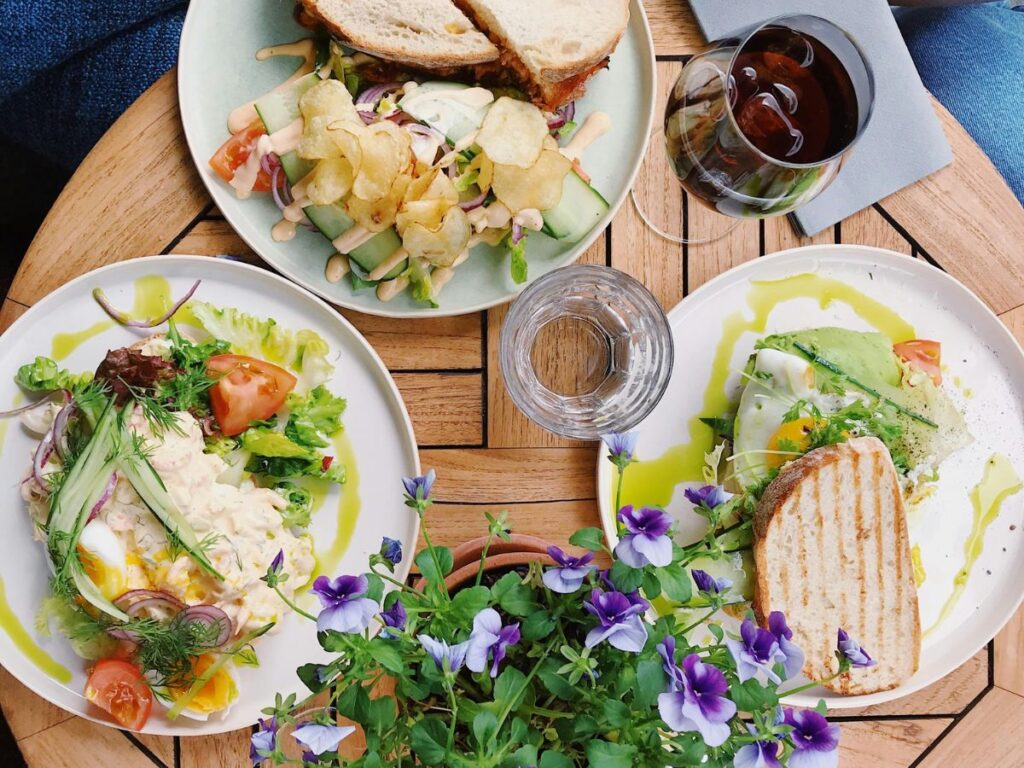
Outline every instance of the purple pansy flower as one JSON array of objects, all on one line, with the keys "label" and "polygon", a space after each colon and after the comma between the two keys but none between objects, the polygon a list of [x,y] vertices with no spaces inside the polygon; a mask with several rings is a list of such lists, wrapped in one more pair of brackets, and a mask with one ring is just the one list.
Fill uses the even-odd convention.
[{"label": "purple pansy flower", "polygon": [[841,628],[838,631],[838,641],[837,646],[838,652],[850,662],[853,667],[865,668],[875,666],[877,663],[859,644],[855,639],[851,638],[845,630]]},{"label": "purple pansy flower", "polygon": [[353,726],[326,725],[313,722],[307,722],[296,727],[292,734],[296,741],[316,757],[328,752],[336,751],[341,741],[356,731]]},{"label": "purple pansy flower", "polygon": [[663,661],[663,668],[669,680],[669,688],[670,692],[683,690],[684,686],[684,673],[675,662],[676,641],[672,635],[667,635],[661,642],[657,644],[656,648]]},{"label": "purple pansy flower", "polygon": [[718,669],[710,665],[703,664],[697,654],[689,654],[682,663],[682,690],[671,690],[658,696],[659,715],[669,728],[677,732],[698,731],[706,744],[711,747],[718,747],[727,740],[731,732],[729,724],[737,709],[735,703],[724,696],[728,690],[728,683],[724,674]]},{"label": "purple pansy flower", "polygon": [[436,473],[434,469],[430,469],[426,475],[419,476],[411,478],[407,477],[402,477],[402,482],[409,497],[414,500],[426,500],[430,495],[434,483],[436,479]]},{"label": "purple pansy flower", "polygon": [[663,510],[651,507],[642,507],[636,511],[632,505],[626,505],[618,512],[618,520],[628,531],[615,547],[615,556],[633,568],[641,568],[648,565],[660,567],[670,564],[672,559],[672,541],[666,534],[671,526],[671,518]]},{"label": "purple pansy flower", "polygon": [[733,496],[720,485],[706,485],[699,488],[685,488],[684,493],[686,499],[696,506],[701,506],[709,509],[713,509],[730,499]]},{"label": "purple pansy flower", "polygon": [[829,724],[825,717],[813,710],[795,711],[789,708],[785,712],[783,722],[793,728],[789,736],[795,748],[787,763],[792,768],[835,768],[838,764],[838,746],[840,731],[839,725]]},{"label": "purple pansy flower", "polygon": [[638,433],[634,432],[629,432],[625,433],[612,433],[601,436],[608,449],[612,461],[632,461],[635,453],[636,444],[638,439]]},{"label": "purple pansy flower", "polygon": [[275,716],[268,720],[258,720],[259,729],[251,735],[250,744],[250,756],[253,766],[257,766],[261,764],[267,755],[275,751],[278,725]]},{"label": "purple pansy flower", "polygon": [[458,672],[464,664],[469,645],[469,641],[451,645],[442,640],[438,640],[429,636],[420,634],[417,639],[442,671]]},{"label": "purple pansy flower", "polygon": [[323,607],[317,619],[317,627],[320,632],[331,630],[344,633],[359,633],[367,628],[379,607],[376,601],[362,597],[368,590],[368,580],[364,575],[356,576],[344,575],[332,580],[325,576],[320,576],[315,580],[311,592],[317,595]]},{"label": "purple pansy flower", "polygon": [[283,549],[276,554],[271,563],[269,569],[274,575],[278,575],[283,571],[284,557]]},{"label": "purple pansy flower", "polygon": [[787,680],[798,674],[804,665],[804,654],[801,648],[792,641],[793,633],[787,624],[784,613],[780,611],[772,611],[769,616],[769,630],[775,637],[779,645],[780,654],[784,657],[782,660]]},{"label": "purple pansy flower", "polygon": [[550,557],[557,563],[557,567],[553,567],[546,570],[543,575],[544,584],[552,591],[563,594],[575,593],[582,585],[589,573],[597,568],[591,564],[594,554],[590,551],[579,557],[574,557],[567,554],[557,546],[551,546],[546,550]]},{"label": "purple pansy flower", "polygon": [[386,629],[380,634],[385,638],[391,638],[395,637],[406,628],[408,616],[407,612],[400,600],[396,600],[390,608],[380,613],[380,618]]},{"label": "purple pansy flower", "polygon": [[[758,741],[741,747],[735,754],[733,762],[734,768],[783,768],[777,757],[780,745],[777,741],[768,741]],[[748,725],[748,731],[752,734],[756,734],[756,729]]]},{"label": "purple pansy flower", "polygon": [[518,623],[502,626],[500,615],[492,608],[485,608],[475,616],[466,654],[466,666],[473,672],[482,672],[487,668],[488,657],[492,658],[490,673],[491,678],[497,677],[500,664],[506,655],[508,647],[518,643],[521,636]]},{"label": "purple pansy flower", "polygon": [[586,647],[590,648],[606,640],[614,647],[625,652],[641,653],[648,637],[647,629],[640,615],[649,608],[648,602],[636,594],[628,595],[616,591],[605,592],[595,589],[591,592],[591,600],[584,602],[584,608],[598,619],[599,625],[590,631],[585,640]]},{"label": "purple pansy flower", "polygon": [[737,665],[737,675],[741,683],[755,676],[758,670],[763,670],[771,681],[777,684],[782,681],[772,669],[773,664],[784,662],[785,658],[781,651],[776,637],[768,630],[759,628],[748,618],[741,624],[741,640],[727,638],[725,642]]},{"label": "purple pansy flower", "polygon": [[691,574],[697,586],[699,591],[715,595],[723,593],[731,587],[733,582],[726,578],[715,579],[705,571],[698,569],[692,569]]},{"label": "purple pansy flower", "polygon": [[383,538],[379,553],[381,557],[388,561],[393,565],[397,565],[403,560],[403,553],[401,541],[384,536]]}]

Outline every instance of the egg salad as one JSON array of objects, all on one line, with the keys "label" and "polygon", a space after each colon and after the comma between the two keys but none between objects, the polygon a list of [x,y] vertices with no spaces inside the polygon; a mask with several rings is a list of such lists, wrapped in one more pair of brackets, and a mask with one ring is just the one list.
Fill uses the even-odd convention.
[{"label": "egg salad", "polygon": [[[345,467],[327,452],[347,403],[323,386],[332,373],[326,341],[310,330],[293,332],[238,311],[191,300],[189,317],[201,326],[184,333],[170,315],[145,323],[145,327],[166,325],[166,332],[107,353],[93,373],[73,374],[42,356],[20,368],[16,378],[22,389],[47,395],[21,416],[24,426],[41,437],[20,489],[52,570],[51,590],[40,614],[40,625],[56,624],[79,654],[94,663],[85,694],[123,727],[142,728],[155,701],[168,706],[167,717],[182,715],[203,719],[227,710],[239,694],[230,668],[239,663],[257,663],[253,642],[277,625],[309,582],[316,567],[310,525],[313,490],[345,482]],[[114,319],[124,319],[97,291],[97,299]],[[268,569],[288,575],[269,581]]]}]

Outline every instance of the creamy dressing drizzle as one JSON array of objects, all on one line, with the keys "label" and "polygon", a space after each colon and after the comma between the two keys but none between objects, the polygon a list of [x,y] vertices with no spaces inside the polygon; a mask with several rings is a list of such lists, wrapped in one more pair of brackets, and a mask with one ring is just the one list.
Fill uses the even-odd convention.
[{"label": "creamy dressing drizzle", "polygon": [[566,146],[561,149],[561,153],[568,159],[578,161],[587,147],[597,139],[609,131],[611,124],[611,119],[607,113],[597,111],[590,114],[576,132]]},{"label": "creamy dressing drizzle", "polygon": [[370,272],[368,276],[370,280],[380,280],[399,264],[408,257],[408,252],[404,247],[400,247],[390,256]]},{"label": "creamy dressing drizzle", "polygon": [[300,117],[284,128],[272,134],[260,136],[254,149],[247,158],[246,162],[236,170],[233,177],[229,183],[235,190],[237,195],[241,200],[249,197],[255,184],[264,157],[273,152],[280,156],[296,149],[301,138],[303,129],[303,122]]},{"label": "creamy dressing drizzle", "polygon": [[[304,61],[287,80],[274,88],[271,92],[279,92],[286,89],[297,80],[314,70],[315,54],[315,42],[311,39],[304,39],[293,43],[263,48],[256,53],[256,60],[263,61],[276,56],[291,56],[302,57]],[[230,112],[227,125],[229,132],[233,134],[243,130],[259,117],[255,105],[258,98],[237,107]]]},{"label": "creamy dressing drizzle", "polygon": [[332,244],[339,253],[347,254],[364,244],[376,234],[357,223],[341,235],[333,240]]}]

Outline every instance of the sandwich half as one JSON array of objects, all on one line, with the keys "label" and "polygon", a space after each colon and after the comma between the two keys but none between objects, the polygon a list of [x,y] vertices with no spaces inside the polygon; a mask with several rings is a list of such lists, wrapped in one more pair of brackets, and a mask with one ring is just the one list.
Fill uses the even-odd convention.
[{"label": "sandwich half", "polygon": [[335,36],[351,47],[391,61],[422,69],[449,69],[497,61],[499,54],[497,47],[449,0],[418,0],[414,4],[404,0],[301,0],[304,10],[321,23]]},{"label": "sandwich half", "polygon": [[535,103],[550,110],[583,95],[586,81],[599,70],[605,68],[629,21],[629,0],[460,0],[454,0],[480,28],[484,30],[501,51],[501,65],[509,70]]},{"label": "sandwich half", "polygon": [[855,668],[823,685],[843,695],[865,694],[894,688],[914,674],[918,668],[921,640],[917,598],[904,505],[895,468],[885,445],[875,437],[862,437],[816,449],[785,466],[764,492],[754,516],[756,578],[754,610],[763,626],[771,611],[784,611],[795,641],[805,652],[804,675],[821,681],[839,671],[835,654],[838,628],[842,628],[877,660],[876,667]]}]

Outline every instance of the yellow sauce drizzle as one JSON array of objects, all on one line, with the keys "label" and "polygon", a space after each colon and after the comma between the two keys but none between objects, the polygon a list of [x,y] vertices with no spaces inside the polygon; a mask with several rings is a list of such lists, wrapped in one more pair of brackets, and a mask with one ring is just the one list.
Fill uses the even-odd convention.
[{"label": "yellow sauce drizzle", "polygon": [[63,360],[75,351],[81,344],[105,331],[114,325],[112,321],[107,320],[98,322],[79,332],[55,334],[52,339],[51,350],[51,358],[57,361]]},{"label": "yellow sauce drizzle", "polygon": [[927,638],[954,610],[965,590],[973,567],[983,551],[985,534],[989,525],[998,518],[1003,502],[1009,497],[1020,491],[1024,485],[1008,459],[1003,454],[993,454],[986,463],[982,479],[971,491],[970,498],[973,510],[973,522],[971,531],[964,544],[964,565],[953,579],[953,591],[943,606],[936,621],[923,634]]},{"label": "yellow sauce drizzle", "polygon": [[746,302],[754,315],[749,320],[740,310],[724,319],[722,335],[716,350],[710,378],[704,393],[701,409],[686,423],[691,442],[673,446],[656,459],[634,462],[625,476],[623,487],[623,504],[667,506],[680,483],[701,480],[705,453],[713,448],[714,439],[710,429],[700,421],[700,416],[715,416],[727,412],[731,405],[726,385],[735,346],[745,332],[764,333],[770,313],[781,302],[801,298],[816,299],[823,310],[838,301],[848,305],[860,317],[895,343],[915,338],[915,329],[891,309],[842,281],[812,274],[802,274],[774,281],[752,281]]},{"label": "yellow sauce drizzle", "polygon": [[[341,496],[337,509],[337,528],[334,539],[329,548],[316,553],[317,563],[315,575],[325,574],[335,576],[333,572],[348,548],[356,526],[361,506],[359,491],[360,482],[356,456],[346,432],[343,431],[333,439],[335,450],[335,460],[346,466],[346,482],[341,487]],[[321,492],[318,498],[314,491],[314,511],[322,503],[325,493]]]},{"label": "yellow sauce drizzle", "polygon": [[911,549],[911,558],[913,567],[914,579],[916,587],[920,588],[925,581],[927,576],[922,561],[920,545],[914,545]]},{"label": "yellow sauce drizzle", "polygon": [[25,629],[7,602],[3,580],[0,578],[0,625],[16,647],[37,667],[46,674],[61,683],[66,684],[72,680],[72,674],[68,669],[56,661],[39,646]]}]

